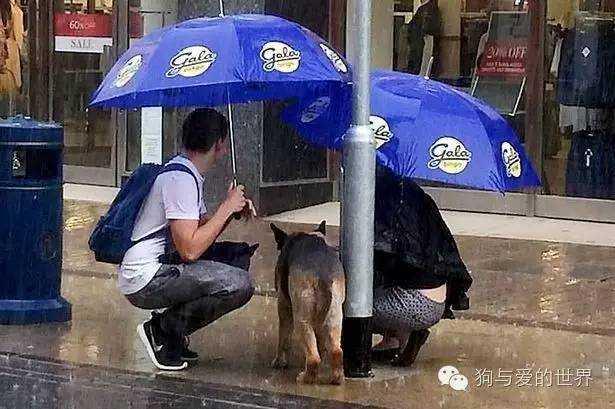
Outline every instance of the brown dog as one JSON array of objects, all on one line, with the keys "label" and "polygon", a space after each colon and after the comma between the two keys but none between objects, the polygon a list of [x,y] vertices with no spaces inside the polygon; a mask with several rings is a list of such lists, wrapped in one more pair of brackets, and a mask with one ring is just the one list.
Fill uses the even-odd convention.
[{"label": "brown dog", "polygon": [[305,369],[296,377],[299,383],[311,384],[318,382],[318,371],[322,358],[328,358],[332,372],[326,383],[341,384],[344,378],[343,367],[343,359],[341,346],[342,308],[345,297],[345,278],[338,252],[325,242],[326,224],[324,220],[314,233],[297,233],[288,235],[282,230],[271,224],[280,253],[276,268],[276,287],[278,294],[279,335],[277,356],[272,365],[278,368],[287,368],[293,328],[297,327],[305,355]]}]

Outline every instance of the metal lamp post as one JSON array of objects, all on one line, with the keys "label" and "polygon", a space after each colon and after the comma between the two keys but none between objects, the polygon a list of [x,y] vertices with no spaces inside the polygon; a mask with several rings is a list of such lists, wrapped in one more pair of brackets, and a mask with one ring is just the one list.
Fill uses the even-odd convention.
[{"label": "metal lamp post", "polygon": [[[344,142],[343,154],[342,229],[342,258],[346,273],[347,291],[344,313],[343,332],[344,365],[346,376],[354,378],[363,378],[371,376],[371,332],[373,268],[375,172],[375,144],[372,130],[370,126],[370,84],[372,0],[350,0],[349,15],[350,30],[349,41],[349,57],[354,67],[353,120]],[[229,99],[228,109],[231,132],[231,154],[233,162],[233,176],[236,184],[235,154],[231,103]],[[219,0],[220,16],[224,16],[224,1]]]},{"label": "metal lamp post", "polygon": [[372,311],[374,220],[375,178],[375,146],[373,132],[370,126],[370,84],[372,0],[350,0],[348,21],[350,28],[348,50],[354,73],[353,106],[353,120],[344,142],[343,151],[342,233],[342,258],[346,273],[347,292],[344,310],[343,336],[344,364],[346,377],[362,378],[371,376],[371,323]]}]

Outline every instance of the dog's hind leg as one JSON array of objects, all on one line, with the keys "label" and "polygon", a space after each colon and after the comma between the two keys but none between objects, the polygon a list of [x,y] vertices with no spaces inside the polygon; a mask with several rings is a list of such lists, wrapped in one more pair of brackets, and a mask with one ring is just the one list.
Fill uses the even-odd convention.
[{"label": "dog's hind leg", "polygon": [[[342,331],[341,320],[335,319],[328,319],[323,329],[323,335],[325,343],[325,349],[327,352],[327,358],[329,359],[331,368],[331,376],[327,383],[338,385],[342,383],[344,379],[343,358],[343,354],[341,346],[341,335]],[[332,315],[339,315],[335,312],[331,311]],[[341,313],[341,305],[339,309]]]},{"label": "dog's hind leg", "polygon": [[301,271],[301,274],[291,274],[289,278],[290,297],[291,299],[294,319],[305,357],[305,369],[297,376],[297,382],[307,384],[312,384],[317,382],[318,370],[321,362],[314,325],[317,311],[316,307],[318,299],[316,294],[317,280],[313,277],[306,277],[305,273]]},{"label": "dog's hind leg", "polygon": [[275,368],[288,368],[289,356],[293,330],[293,315],[290,300],[287,294],[281,293],[278,296],[278,307],[279,327],[278,344],[277,355],[271,365]]},{"label": "dog's hind leg", "polygon": [[338,385],[342,383],[344,379],[343,356],[341,345],[341,340],[343,313],[343,304],[345,297],[345,284],[343,280],[335,280],[331,287],[331,303],[324,322],[323,329],[323,336],[325,343],[325,347],[332,371],[328,383]]},{"label": "dog's hind leg", "polygon": [[318,371],[321,361],[320,355],[318,350],[316,334],[310,322],[303,320],[298,325],[305,355],[305,369],[298,375],[297,380],[298,383],[313,384],[317,382]]}]

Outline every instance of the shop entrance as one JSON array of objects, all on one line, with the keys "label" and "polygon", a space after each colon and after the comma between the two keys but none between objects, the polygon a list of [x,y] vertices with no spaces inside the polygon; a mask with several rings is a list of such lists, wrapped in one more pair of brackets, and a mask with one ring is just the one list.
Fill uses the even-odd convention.
[{"label": "shop entrance", "polygon": [[[118,147],[117,180],[118,187],[141,163],[161,163],[178,151],[176,129],[176,110],[154,107],[125,111],[118,111],[116,115]],[[160,28],[177,22],[178,10],[178,0],[115,0],[118,4],[118,25],[121,29],[118,34],[117,51],[119,56],[142,37]]]},{"label": "shop entrance", "polygon": [[113,186],[119,186],[123,177],[143,162],[161,162],[163,158],[163,124],[166,114],[160,109],[125,111],[96,109],[88,110],[87,105],[92,94],[120,55],[135,41],[151,31],[176,21],[177,15],[177,0],[56,0],[54,4],[54,36],[52,90],[53,100],[52,119],[64,125],[65,139],[64,171],[66,182]]},{"label": "shop entrance", "polygon": [[116,165],[116,139],[114,123],[114,112],[107,110],[87,110],[87,104],[91,95],[101,81],[114,59],[117,6],[113,0],[56,0],[53,4],[53,19],[54,47],[52,51],[53,71],[51,78],[53,100],[52,119],[64,125],[65,141],[64,164],[65,180],[72,182],[113,186],[115,182]]},{"label": "shop entrance", "polygon": [[[499,110],[510,122],[521,138],[544,185],[539,192],[515,192],[502,196],[492,193],[460,188],[443,187],[432,184],[425,187],[443,209],[615,222],[615,117],[615,75],[611,67],[614,56],[615,2],[604,0],[548,0],[485,0],[449,1],[425,0],[389,0],[389,4],[380,6],[394,13],[375,10],[376,27],[394,26],[392,34],[379,30],[375,31],[374,66],[425,75],[473,95]],[[513,50],[527,49],[525,54],[509,53],[503,58],[496,52],[488,62],[482,57],[500,49]],[[381,44],[388,42],[393,55],[383,55]]]}]

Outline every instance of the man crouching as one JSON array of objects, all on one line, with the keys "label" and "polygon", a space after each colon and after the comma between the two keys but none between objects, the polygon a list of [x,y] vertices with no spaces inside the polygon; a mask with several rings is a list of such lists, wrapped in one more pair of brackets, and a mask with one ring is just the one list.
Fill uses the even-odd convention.
[{"label": "man crouching", "polygon": [[[200,260],[201,256],[209,249],[226,227],[234,214],[247,208],[255,215],[251,201],[245,198],[243,186],[229,188],[227,196],[214,214],[208,215],[202,198],[204,175],[228,153],[227,147],[228,123],[225,117],[213,109],[199,109],[192,112],[184,122],[182,132],[184,152],[169,162],[184,165],[189,171],[172,171],[160,173],[139,212],[132,235],[133,245],[125,255],[119,270],[119,288],[132,304],[141,309],[166,309],[161,313],[153,312],[151,319],[139,325],[137,331],[156,367],[162,370],[180,370],[187,367],[187,361],[197,360],[199,355],[188,349],[188,336],[228,313],[243,306],[251,299],[254,289],[249,273],[245,269],[214,261]],[[169,246],[180,257],[168,258]]]}]

